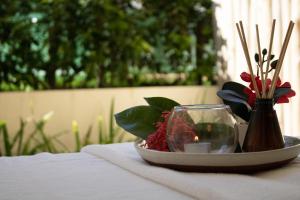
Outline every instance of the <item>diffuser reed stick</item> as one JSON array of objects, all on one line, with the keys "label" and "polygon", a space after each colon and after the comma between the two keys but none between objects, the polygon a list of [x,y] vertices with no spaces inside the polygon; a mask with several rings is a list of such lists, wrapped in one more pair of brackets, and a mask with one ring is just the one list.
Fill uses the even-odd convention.
[{"label": "diffuser reed stick", "polygon": [[272,80],[271,87],[268,94],[268,98],[272,98],[274,94],[276,83],[278,79],[279,75],[282,65],[286,51],[291,35],[294,26],[294,22],[290,21],[289,25],[285,38],[280,54],[278,62],[276,66],[275,72],[273,77]]},{"label": "diffuser reed stick", "polygon": [[[258,50],[259,51],[258,55],[255,59],[258,64],[258,70],[260,70],[261,81],[262,87],[262,94],[260,94],[255,78],[253,71],[246,39],[243,26],[242,21],[239,21],[236,25],[242,46],[247,63],[250,73],[251,79],[255,92],[256,98],[271,99],[273,98],[276,85],[282,65],[287,48],[292,32],[294,26],[294,22],[290,21],[289,25],[280,54],[278,61],[274,62],[271,63],[272,69],[276,68],[272,79],[270,88],[267,94],[267,86],[266,86],[268,78],[269,68],[270,62],[273,58],[275,56],[271,54],[272,50],[274,34],[276,20],[273,19],[272,27],[270,36],[269,49],[267,57],[267,67],[265,72],[263,68],[263,64],[265,61],[261,54],[261,47],[260,43],[259,28],[256,23],[256,31]],[[263,50],[264,57],[267,53],[267,50]],[[273,63],[277,66],[272,66]]]},{"label": "diffuser reed stick", "polygon": [[266,95],[264,90],[265,86],[265,83],[263,75],[263,62],[261,54],[261,48],[260,44],[259,29],[257,23],[256,25],[256,29],[257,43],[259,55],[259,66],[261,75],[262,89],[262,98],[265,98]]},{"label": "diffuser reed stick", "polygon": [[[267,92],[266,91],[266,82],[268,78],[269,68],[270,63],[271,59],[271,55],[273,43],[273,40],[275,28],[276,21],[277,20],[273,19],[271,32],[269,46],[268,50],[269,50],[268,52],[266,69],[264,81],[265,81],[265,83],[263,87],[263,91]],[[266,97],[267,96],[263,97],[266,98]]]},{"label": "diffuser reed stick", "polygon": [[[251,62],[248,49],[246,40],[244,31],[242,22],[240,20],[239,25],[237,22],[236,25],[240,39],[243,49],[245,57],[247,62],[251,77],[251,80],[254,87],[255,93],[257,98],[260,98],[259,90],[258,89],[254,76]],[[240,28],[239,26],[240,25]]]}]

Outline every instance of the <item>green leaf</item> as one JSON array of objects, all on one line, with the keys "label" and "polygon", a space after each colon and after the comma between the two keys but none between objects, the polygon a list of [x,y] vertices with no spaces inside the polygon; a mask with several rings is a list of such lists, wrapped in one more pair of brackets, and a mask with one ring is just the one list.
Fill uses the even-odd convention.
[{"label": "green leaf", "polygon": [[235,92],[240,95],[244,97],[244,99],[248,99],[248,95],[244,93],[244,89],[247,88],[243,85],[235,82],[230,82],[232,81],[224,83],[224,86],[223,84],[222,90],[230,90]]},{"label": "green leaf", "polygon": [[11,156],[12,154],[12,146],[11,148],[10,140],[6,125],[3,125],[2,128],[3,136],[5,151],[5,155],[7,156]]},{"label": "green leaf", "polygon": [[246,121],[249,121],[251,112],[251,108],[248,104],[247,102],[248,96],[244,92],[245,86],[241,84],[234,82],[226,82],[223,86],[221,92],[220,90],[217,94],[218,96],[223,99],[224,104],[229,105],[234,114],[235,114],[240,117]]},{"label": "green leaf", "polygon": [[110,110],[110,114],[109,129],[109,142],[112,143],[113,143],[114,135],[115,134],[114,129],[114,122],[113,118],[114,108],[115,102],[114,104],[114,99],[112,99],[111,102]]},{"label": "green leaf", "polygon": [[180,105],[180,104],[173,100],[163,97],[151,97],[147,98],[144,98],[149,105],[157,109],[162,112],[165,111],[171,111],[174,107]]},{"label": "green leaf", "polygon": [[247,106],[245,104],[234,102],[223,100],[224,104],[229,105],[233,113],[240,117],[246,121],[248,122],[250,120],[251,110],[249,110]]},{"label": "green leaf", "polygon": [[224,100],[232,102],[240,103],[245,105],[249,110],[251,109],[250,105],[247,103],[247,99],[244,98],[244,96],[240,95],[237,93],[233,91],[229,90],[222,90],[217,92],[217,95]]},{"label": "green leaf", "polygon": [[83,146],[85,146],[89,144],[90,144],[90,139],[92,131],[92,126],[91,124],[88,128],[88,129],[84,137]]},{"label": "green leaf", "polygon": [[104,144],[104,139],[105,139],[104,135],[103,126],[103,118],[100,114],[98,117],[98,143],[100,144]]},{"label": "green leaf", "polygon": [[217,94],[220,98],[227,100],[234,101],[236,98],[238,102],[243,101],[241,102],[246,102],[247,104],[247,98],[246,98],[242,95],[241,95],[234,91],[230,90],[220,90],[222,91],[218,91]]},{"label": "green leaf", "polygon": [[155,125],[156,122],[160,120],[161,113],[160,111],[149,106],[137,106],[125,110],[119,113],[115,114],[116,123],[125,130],[132,134],[141,138],[146,139],[148,135],[152,133],[156,130]]},{"label": "green leaf", "polygon": [[275,89],[274,96],[274,100],[276,104],[277,101],[280,97],[289,93],[292,92],[292,89],[288,87],[283,87]]},{"label": "green leaf", "polygon": [[37,123],[36,121],[36,126],[38,133],[39,135],[40,133],[41,138],[44,143],[43,142],[44,146],[42,147],[45,147],[48,152],[53,152],[52,149],[53,149],[52,146],[51,142],[45,133],[44,130],[45,122],[47,122],[42,120],[44,119],[40,120]]},{"label": "green leaf", "polygon": [[238,95],[238,94],[233,91],[227,90],[220,90],[222,91],[218,91],[217,94],[223,100],[224,104],[229,105],[233,113],[240,117],[246,121],[249,121],[251,112],[251,108],[252,109],[248,104],[243,98],[243,97]]}]

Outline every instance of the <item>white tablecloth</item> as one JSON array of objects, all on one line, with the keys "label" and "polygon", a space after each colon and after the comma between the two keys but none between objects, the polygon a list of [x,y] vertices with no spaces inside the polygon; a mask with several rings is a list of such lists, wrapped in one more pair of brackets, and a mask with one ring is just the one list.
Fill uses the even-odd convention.
[{"label": "white tablecloth", "polygon": [[27,200],[47,199],[51,200],[108,199],[180,199],[275,199],[300,199],[300,158],[287,166],[282,168],[254,175],[189,173],[179,172],[163,168],[151,166],[144,162],[139,156],[135,150],[132,143],[122,143],[124,144],[101,145],[93,145],[85,147],[80,153],[58,154],[41,153],[34,156],[8,157],[4,157],[0,158],[0,200]]}]

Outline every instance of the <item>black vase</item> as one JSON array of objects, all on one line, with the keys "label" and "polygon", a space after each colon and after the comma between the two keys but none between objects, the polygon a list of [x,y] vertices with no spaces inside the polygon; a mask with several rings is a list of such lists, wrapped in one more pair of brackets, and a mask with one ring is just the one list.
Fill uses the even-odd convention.
[{"label": "black vase", "polygon": [[284,148],[284,140],[280,128],[276,112],[273,108],[274,103],[272,99],[257,99],[255,103],[255,107],[251,114],[251,115],[248,127],[245,138],[243,143],[242,150],[246,152],[252,152],[272,150],[277,149]]}]

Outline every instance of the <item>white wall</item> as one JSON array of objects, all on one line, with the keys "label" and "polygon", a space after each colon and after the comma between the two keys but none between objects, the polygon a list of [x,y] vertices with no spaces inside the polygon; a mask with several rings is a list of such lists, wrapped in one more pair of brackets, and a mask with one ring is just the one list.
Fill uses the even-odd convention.
[{"label": "white wall", "polygon": [[[283,133],[289,135],[300,136],[300,74],[300,0],[225,0],[214,0],[216,5],[215,12],[217,29],[216,34],[224,39],[225,43],[221,47],[219,54],[224,60],[219,63],[219,71],[220,77],[243,83],[239,76],[244,71],[248,71],[246,61],[236,28],[235,23],[242,19],[249,50],[252,61],[252,65],[254,65],[254,53],[257,52],[257,45],[255,28],[255,24],[259,25],[261,45],[262,48],[268,48],[272,22],[273,19],[276,19],[276,25],[275,29],[272,53],[278,58],[288,26],[290,20],[294,20],[295,24],[282,67],[280,76],[282,81],[289,81],[296,92],[296,96],[292,98],[289,104],[280,104],[275,106],[279,119]],[[221,41],[219,37],[219,47]]]}]

